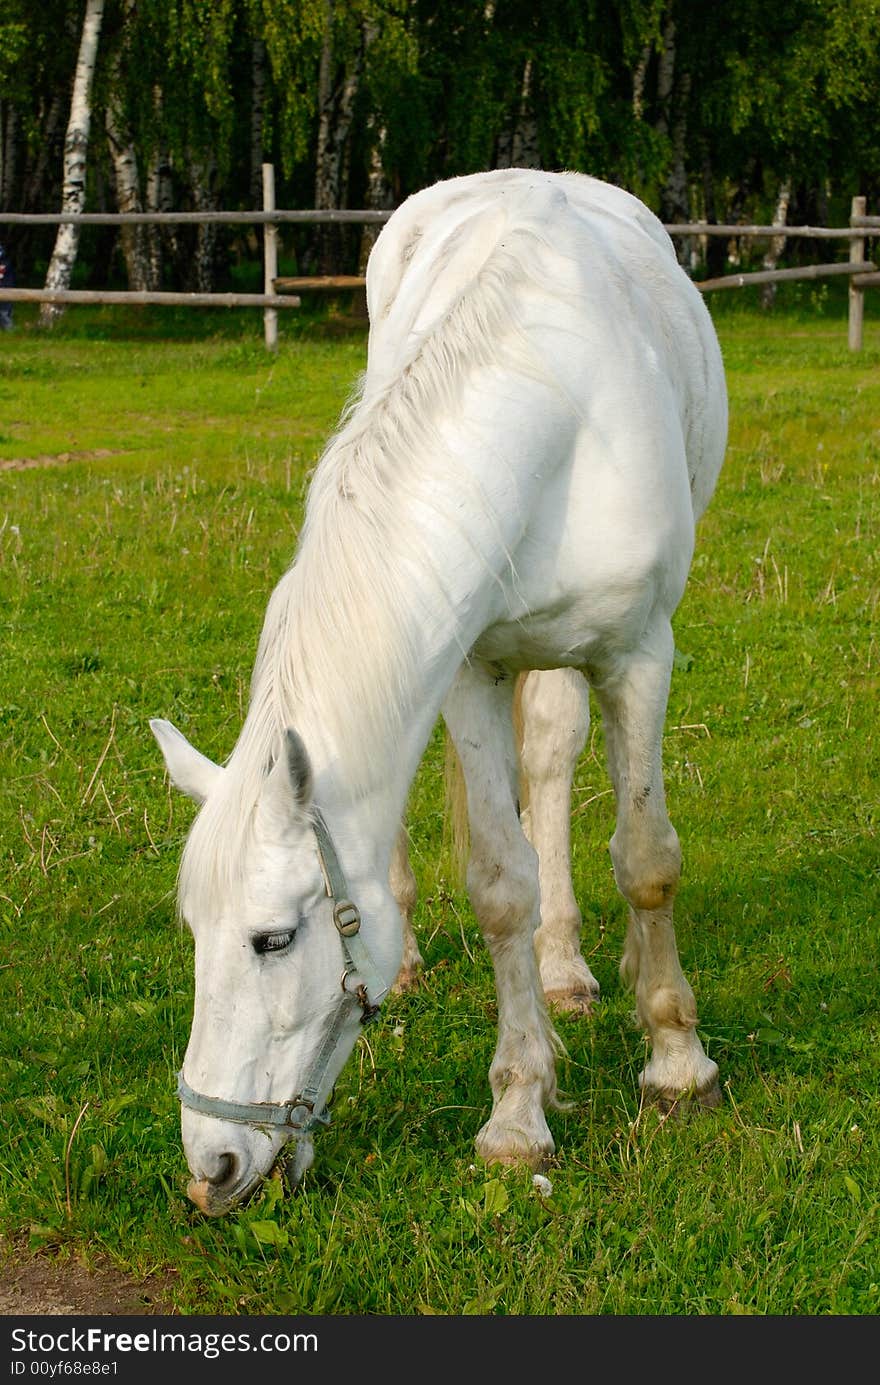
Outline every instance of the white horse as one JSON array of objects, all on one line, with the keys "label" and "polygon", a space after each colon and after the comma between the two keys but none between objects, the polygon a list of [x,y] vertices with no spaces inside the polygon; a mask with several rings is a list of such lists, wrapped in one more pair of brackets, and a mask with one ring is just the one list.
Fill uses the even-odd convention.
[{"label": "white horse", "polygon": [[[298,1172],[311,1162],[311,1133],[364,1023],[372,1017],[401,970],[405,930],[389,879],[395,861],[401,894],[400,823],[412,778],[441,709],[465,773],[472,850],[468,867],[469,894],[495,966],[498,1044],[489,1073],[494,1104],[476,1138],[477,1153],[486,1161],[540,1166],[555,1150],[545,1113],[556,1105],[557,1045],[540,977],[535,938],[541,897],[536,852],[523,831],[517,809],[512,718],[516,674],[523,670],[580,670],[557,675],[581,703],[573,741],[582,730],[586,683],[597,697],[605,729],[617,829],[609,844],[618,887],[630,907],[622,968],[652,1047],[641,1081],[646,1097],[718,1100],[718,1071],[696,1035],[696,1003],[679,963],[671,917],[681,862],[677,834],[669,823],[660,755],[674,645],[670,619],[685,591],[696,522],[711,496],[723,458],[728,423],[724,374],[713,325],[698,291],[679,267],[667,235],[655,217],[630,194],[584,176],[505,169],[437,184],[407,199],[382,231],[368,264],[369,362],[356,399],[316,467],[295,560],[271,594],[254,668],[248,716],[225,768],[204,758],[166,721],[151,722],[173,783],[200,803],[180,862],[179,907],[195,935],[195,1007],[179,1088],[191,1197],[206,1213],[220,1214],[250,1194],[294,1139]],[[571,919],[537,935],[545,988],[587,1004],[596,986],[579,953]],[[552,865],[552,838],[561,823],[543,822],[533,800],[530,829],[547,870],[568,868],[564,841]]]}]

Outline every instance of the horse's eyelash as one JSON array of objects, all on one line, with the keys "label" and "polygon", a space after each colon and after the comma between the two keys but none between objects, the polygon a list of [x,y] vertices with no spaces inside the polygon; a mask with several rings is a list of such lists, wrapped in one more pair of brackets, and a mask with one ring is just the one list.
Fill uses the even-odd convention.
[{"label": "horse's eyelash", "polygon": [[284,951],[293,943],[296,932],[295,928],[276,932],[253,936],[252,943],[254,950],[259,956],[267,953]]}]

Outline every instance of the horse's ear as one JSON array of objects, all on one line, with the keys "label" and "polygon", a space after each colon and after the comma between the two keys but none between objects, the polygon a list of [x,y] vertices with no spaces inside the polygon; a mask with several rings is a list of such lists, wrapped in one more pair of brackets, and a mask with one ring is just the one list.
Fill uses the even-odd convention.
[{"label": "horse's ear", "polygon": [[288,727],[285,732],[284,748],[290,782],[296,804],[301,810],[307,810],[311,802],[313,790],[313,778],[311,764],[304,744],[298,733],[292,728]]},{"label": "horse's ear", "polygon": [[180,731],[169,721],[159,718],[150,720],[150,727],[160,747],[168,773],[175,787],[199,804],[203,803],[224,772],[222,767],[213,762],[194,748]]},{"label": "horse's ear", "polygon": [[269,773],[261,798],[268,809],[284,822],[306,814],[312,799],[313,779],[310,761],[304,744],[298,733],[291,728],[286,728],[282,751]]}]

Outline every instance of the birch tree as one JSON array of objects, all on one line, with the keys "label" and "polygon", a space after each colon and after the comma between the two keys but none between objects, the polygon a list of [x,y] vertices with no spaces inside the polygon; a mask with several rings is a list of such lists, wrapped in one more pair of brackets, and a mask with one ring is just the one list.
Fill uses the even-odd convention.
[{"label": "birch tree", "polygon": [[[785,177],[779,187],[773,222],[774,226],[785,226],[787,219],[792,190],[791,177]],[[773,236],[762,261],[762,269],[770,271],[775,270],[786,246],[786,236]],[[772,307],[776,294],[776,283],[766,283],[762,289],[762,305],[766,308]]]},{"label": "birch tree", "polygon": [[[174,210],[173,185],[173,171],[170,154],[164,140],[162,116],[163,96],[161,87],[156,83],[151,92],[152,124],[155,133],[146,178],[146,211],[151,212],[169,212]],[[179,258],[176,226],[152,224],[146,227],[146,250],[149,266],[149,282],[153,288],[162,288],[163,264],[166,249],[172,262]]]},{"label": "birch tree", "polygon": [[[347,32],[338,25],[336,0],[325,0],[325,26],[318,77],[318,123],[315,168],[315,207],[320,210],[332,210],[346,205],[348,160],[350,156],[350,138],[355,104],[363,68],[365,34],[360,25],[356,26],[352,42]],[[338,227],[331,224],[319,226],[317,237],[317,265],[319,274],[331,274],[338,271],[341,239]]]},{"label": "birch tree", "polygon": [[[105,114],[105,127],[113,169],[117,206],[120,213],[140,213],[143,209],[137,151],[126,113],[124,73],[129,28],[135,16],[136,0],[124,0],[124,27],[110,64],[110,87]],[[130,291],[142,291],[159,286],[152,273],[146,228],[140,225],[122,225],[120,237]]]},{"label": "birch tree", "polygon": [[[104,0],[86,0],[86,4],[73,88],[71,107],[64,147],[64,167],[62,193],[62,211],[79,214],[84,210],[86,185],[86,164],[91,118],[91,94],[100,33],[104,10]],[[79,242],[79,225],[60,224],[45,283],[46,289],[65,289],[69,287]],[[40,315],[41,325],[50,326],[62,312],[60,305],[42,304]]]},{"label": "birch tree", "polygon": [[[691,80],[688,70],[680,71],[679,42],[675,15],[670,11],[665,20],[658,68],[657,89],[658,113],[656,128],[669,143],[671,155],[668,172],[661,193],[660,213],[663,220],[671,222],[687,221],[689,216],[688,173],[686,159],[687,111]],[[676,241],[677,254],[681,263],[685,264],[692,246],[688,237],[678,237]]]}]

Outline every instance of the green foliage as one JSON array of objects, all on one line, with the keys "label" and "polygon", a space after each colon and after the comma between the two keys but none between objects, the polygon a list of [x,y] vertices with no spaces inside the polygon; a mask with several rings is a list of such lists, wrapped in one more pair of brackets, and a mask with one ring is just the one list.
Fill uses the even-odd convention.
[{"label": "green foliage", "polygon": [[8,92],[14,89],[14,80],[19,71],[27,49],[29,36],[24,19],[11,19],[7,16],[0,19],[0,89]]},{"label": "green foliage", "polygon": [[[768,220],[781,181],[793,180],[793,205],[804,220],[825,220],[833,204],[847,210],[851,195],[880,188],[880,146],[873,135],[880,82],[880,13],[875,0],[784,0],[771,7],[747,0],[549,0],[538,9],[520,0],[246,0],[108,0],[94,89],[90,200],[112,197],[112,173],[104,142],[104,111],[122,112],[138,162],[143,193],[160,166],[172,180],[174,205],[184,210],[206,196],[227,209],[253,203],[263,157],[276,163],[278,205],[310,208],[316,199],[321,71],[324,75],[328,142],[340,164],[334,194],[341,206],[363,206],[375,193],[378,157],[387,201],[396,202],[430,181],[515,161],[581,170],[628,186],[662,214],[672,172],[683,175],[691,216]],[[0,19],[0,95],[4,110],[4,171],[15,207],[44,211],[57,202],[60,173],[59,144],[76,57],[82,5],[66,0],[35,6],[9,0]],[[11,241],[24,249],[20,270],[35,267],[37,235],[15,230]],[[337,255],[352,261],[361,250],[354,237],[338,240]],[[342,89],[352,93],[353,113],[343,112]]]},{"label": "green foliage", "polygon": [[317,104],[317,74],[325,23],[326,5],[323,0],[252,0],[251,11],[254,31],[261,36],[269,56],[276,95],[275,109],[270,118],[277,126],[282,165],[288,173],[306,158],[311,143]]}]

